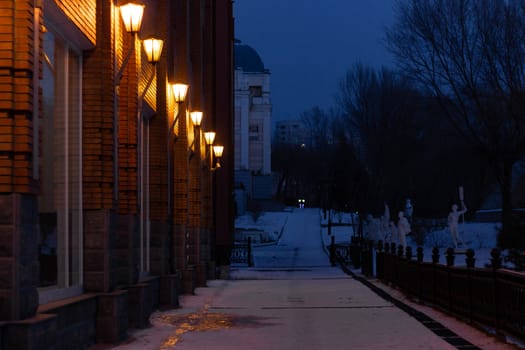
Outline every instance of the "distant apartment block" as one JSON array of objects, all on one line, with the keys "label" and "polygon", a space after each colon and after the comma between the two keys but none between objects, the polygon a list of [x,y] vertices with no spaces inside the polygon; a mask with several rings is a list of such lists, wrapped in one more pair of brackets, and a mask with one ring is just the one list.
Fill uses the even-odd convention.
[{"label": "distant apartment block", "polygon": [[301,146],[308,146],[310,141],[310,136],[307,130],[302,122],[298,120],[284,120],[276,122],[276,126],[275,137],[274,142],[282,144],[296,145]]}]

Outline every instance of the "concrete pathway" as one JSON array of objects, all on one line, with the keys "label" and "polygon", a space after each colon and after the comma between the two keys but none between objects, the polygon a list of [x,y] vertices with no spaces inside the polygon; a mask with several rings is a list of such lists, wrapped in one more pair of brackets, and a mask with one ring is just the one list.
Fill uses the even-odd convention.
[{"label": "concrete pathway", "polygon": [[331,267],[323,247],[325,238],[321,234],[318,211],[313,209],[296,209],[290,216],[281,238],[276,245],[254,249],[255,268],[232,268],[230,280],[209,281],[207,288],[197,288],[195,296],[181,296],[181,309],[155,313],[152,317],[152,328],[135,332],[129,342],[114,349],[248,349],[252,350],[293,349],[309,350],[336,349],[506,349],[511,348],[491,338],[480,339],[482,346],[455,346],[398,307],[394,303],[383,298],[359,281],[347,275],[339,267]]}]

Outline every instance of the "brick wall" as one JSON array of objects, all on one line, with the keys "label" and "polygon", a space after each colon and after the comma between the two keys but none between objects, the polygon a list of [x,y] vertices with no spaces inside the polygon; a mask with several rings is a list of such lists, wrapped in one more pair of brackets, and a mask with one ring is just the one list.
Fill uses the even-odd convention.
[{"label": "brick wall", "polygon": [[97,0],[97,47],[92,51],[86,52],[84,56],[83,77],[83,146],[84,155],[83,162],[84,209],[112,209],[114,196],[114,139],[113,135],[114,129],[113,121],[114,101],[114,92],[113,85],[115,73],[113,59],[114,52],[112,31],[113,25],[112,11],[110,3],[102,0]]},{"label": "brick wall", "polygon": [[0,192],[35,193],[37,189],[33,180],[33,166],[32,162],[33,140],[33,72],[35,60],[33,56],[34,49],[34,35],[33,28],[34,16],[33,1],[27,1],[1,0],[0,6],[0,130]]},{"label": "brick wall", "polygon": [[[182,106],[181,116],[177,127],[178,139],[174,147],[174,245],[173,250],[175,265],[180,271],[186,267],[186,252],[185,248],[188,231],[188,174],[189,170],[188,153],[188,142],[187,131],[188,119],[186,113],[188,107],[188,103],[183,103]],[[173,82],[183,82],[191,84],[190,80],[189,49],[190,38],[189,21],[189,0],[175,0],[175,13],[174,22],[178,24],[174,32],[174,58],[175,68]]]},{"label": "brick wall", "polygon": [[137,214],[137,207],[138,203],[137,192],[138,179],[137,174],[137,131],[138,125],[137,121],[138,99],[138,67],[140,67],[141,47],[140,42],[134,40],[132,36],[124,34],[123,48],[125,49],[124,55],[130,49],[134,50],[125,68],[125,72],[119,86],[118,92],[119,96],[118,117],[118,141],[119,181],[119,191],[118,214]]},{"label": "brick wall", "polygon": [[115,78],[114,61],[115,50],[113,42],[114,36],[119,37],[120,30],[114,31],[113,28],[118,28],[115,22],[120,20],[113,14],[119,15],[113,8],[110,1],[97,0],[96,40],[97,44],[95,50],[84,52],[83,79],[83,186],[84,194],[83,198],[84,214],[84,288],[89,291],[106,292],[111,290],[115,287],[117,282],[114,232],[117,226],[117,219],[115,215],[115,184],[114,123],[115,99],[113,82]]}]

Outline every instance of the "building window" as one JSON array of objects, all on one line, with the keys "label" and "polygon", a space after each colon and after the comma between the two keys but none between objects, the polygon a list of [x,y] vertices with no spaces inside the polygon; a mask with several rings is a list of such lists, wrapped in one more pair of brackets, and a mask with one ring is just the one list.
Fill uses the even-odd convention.
[{"label": "building window", "polygon": [[[38,200],[40,229],[39,244],[40,278],[40,303],[64,297],[64,289],[79,290],[82,282],[82,241],[83,237],[82,208],[82,130],[81,107],[81,80],[82,62],[80,52],[76,51],[63,38],[50,28],[46,28],[43,45],[44,66],[40,85],[42,92],[42,104],[40,122],[41,139],[39,159],[41,189]],[[63,290],[54,297],[49,292]]]},{"label": "building window", "polygon": [[262,87],[260,86],[250,86],[249,88],[250,92],[250,96],[253,97],[262,97]]},{"label": "building window", "polygon": [[252,141],[258,141],[259,139],[259,125],[255,124],[250,124],[249,127],[249,140]]}]

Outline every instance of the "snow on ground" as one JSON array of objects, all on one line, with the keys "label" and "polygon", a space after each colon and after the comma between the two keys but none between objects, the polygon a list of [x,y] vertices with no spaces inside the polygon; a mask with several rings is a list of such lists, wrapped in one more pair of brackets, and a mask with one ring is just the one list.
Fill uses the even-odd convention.
[{"label": "snow on ground", "polygon": [[263,212],[256,216],[251,213],[237,217],[235,221],[235,229],[240,230],[257,230],[264,231],[267,237],[271,240],[276,241],[279,237],[287,221],[291,209],[283,211],[275,211]]},{"label": "snow on ground", "polygon": [[[490,251],[496,246],[496,242],[499,223],[460,222],[459,227],[459,235],[466,244],[459,248],[464,249],[470,248],[475,251],[476,267],[482,267],[490,263]],[[277,240],[285,224],[292,208],[283,211],[263,212],[254,221],[251,213],[238,217],[235,222],[235,228],[243,230],[261,230],[268,234],[271,240]],[[433,247],[438,247],[440,252],[440,263],[445,263],[445,252],[447,248],[453,246],[448,228],[438,228],[426,234],[424,245],[424,261],[431,261],[431,252]],[[352,216],[348,213],[331,212],[331,216],[333,225],[331,228],[331,233],[334,237],[336,243],[349,242],[352,236],[355,234],[352,226]],[[321,224],[326,225],[328,222],[328,212],[325,218],[325,214],[320,209],[316,215],[320,215]],[[411,246],[415,256],[415,249],[417,245],[414,241],[414,237],[409,235],[407,238],[407,244]],[[462,266],[466,264],[464,255],[457,255],[455,265]],[[327,227],[322,227],[324,242],[330,242],[327,238]],[[357,228],[357,219],[354,214],[354,222]],[[393,238],[393,242],[398,243],[397,239]],[[348,226],[339,226],[344,223]],[[301,210],[297,208],[294,210]]]}]

